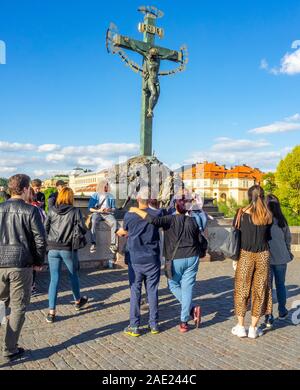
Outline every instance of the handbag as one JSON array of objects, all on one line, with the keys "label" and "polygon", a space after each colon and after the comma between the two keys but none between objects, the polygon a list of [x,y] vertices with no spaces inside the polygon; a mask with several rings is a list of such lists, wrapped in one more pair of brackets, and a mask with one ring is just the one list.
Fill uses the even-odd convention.
[{"label": "handbag", "polygon": [[87,245],[87,241],[85,236],[86,232],[86,231],[82,225],[81,224],[80,218],[78,218],[78,214],[76,212],[75,221],[72,237],[72,251],[78,250],[83,248]]},{"label": "handbag", "polygon": [[243,212],[241,208],[238,213],[235,225],[232,227],[226,239],[222,245],[220,246],[220,250],[224,255],[224,256],[236,261],[238,260],[240,256],[241,244],[241,236],[240,225],[241,219]]},{"label": "handbag", "polygon": [[200,248],[200,252],[199,257],[202,258],[206,257],[206,255],[208,248],[208,242],[204,235],[203,235],[200,230],[199,234]]},{"label": "handbag", "polygon": [[181,241],[182,236],[184,231],[185,223],[185,218],[187,217],[184,217],[183,226],[179,236],[173,252],[171,259],[166,259],[165,262],[165,267],[164,269],[165,275],[168,279],[172,279],[173,277],[172,265]]}]

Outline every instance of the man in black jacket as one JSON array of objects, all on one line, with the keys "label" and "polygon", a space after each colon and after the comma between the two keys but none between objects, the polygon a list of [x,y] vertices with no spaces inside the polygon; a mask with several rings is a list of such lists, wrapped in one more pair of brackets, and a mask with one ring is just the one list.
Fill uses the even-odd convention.
[{"label": "man in black jacket", "polygon": [[30,177],[18,174],[10,178],[8,184],[11,195],[11,199],[0,205],[0,298],[11,311],[6,323],[2,353],[5,361],[9,361],[20,356],[24,353],[24,349],[18,347],[18,341],[23,324],[24,324],[26,308],[30,301],[33,270],[41,270],[44,260],[46,248],[46,235],[38,209],[25,203],[24,199],[30,187]]}]

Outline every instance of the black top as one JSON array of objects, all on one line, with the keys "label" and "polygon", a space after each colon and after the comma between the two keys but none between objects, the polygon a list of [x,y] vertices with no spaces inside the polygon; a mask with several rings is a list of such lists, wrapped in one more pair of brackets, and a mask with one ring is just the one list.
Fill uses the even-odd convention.
[{"label": "black top", "polygon": [[35,199],[38,203],[39,201],[39,207],[43,209],[44,211],[45,209],[45,197],[44,193],[40,192],[39,192],[35,194]]},{"label": "black top", "polygon": [[43,265],[46,248],[46,237],[40,214],[37,208],[25,203],[23,200],[14,198],[0,205],[0,268],[26,268],[34,265],[38,266]]},{"label": "black top", "polygon": [[[241,219],[240,227],[241,235],[241,249],[250,252],[256,253],[261,252],[268,251],[269,249],[268,241],[271,240],[271,224],[267,225],[255,225],[252,220],[251,215],[247,213],[243,213]],[[233,223],[234,226],[237,217],[237,213]]]},{"label": "black top", "polygon": [[182,215],[171,215],[160,217],[154,217],[147,214],[146,220],[156,226],[163,229],[165,233],[164,238],[164,256],[167,260],[171,260],[174,254],[174,251],[184,224],[184,228],[178,249],[174,259],[182,259],[200,255],[201,249],[200,239],[201,241],[200,231],[195,219],[193,218]]},{"label": "black top", "polygon": [[47,235],[47,250],[59,250],[72,251],[72,243],[74,227],[76,225],[80,225],[82,231],[86,233],[86,230],[82,216],[81,211],[73,206],[65,205],[61,205],[59,206],[55,206],[50,210],[46,219],[45,223],[44,223]]}]

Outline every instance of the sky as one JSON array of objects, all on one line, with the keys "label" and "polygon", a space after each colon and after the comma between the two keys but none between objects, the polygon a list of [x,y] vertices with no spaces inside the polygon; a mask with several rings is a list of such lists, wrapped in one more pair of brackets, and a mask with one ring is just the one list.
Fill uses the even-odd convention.
[{"label": "sky", "polygon": [[[97,0],[0,0],[0,177],[22,172],[41,178],[70,171],[77,166],[93,170],[105,168],[118,161],[139,154],[141,94],[141,76],[133,72],[121,62],[119,57],[107,53],[105,46],[105,34],[110,22],[114,22],[121,34],[137,39],[143,39],[136,26],[144,18],[137,10],[142,0],[116,0],[108,2]],[[230,166],[237,164],[248,164],[266,171],[275,170],[280,160],[300,142],[300,0],[191,0],[187,2],[176,0],[157,0],[149,4],[157,7],[166,14],[156,23],[166,31],[163,40],[156,39],[157,45],[177,50],[185,43],[189,51],[189,61],[186,71],[170,77],[161,77],[161,96],[155,111],[153,134],[153,146],[156,156],[172,168],[206,160]],[[165,70],[174,68],[174,64],[165,62],[161,67]],[[138,55],[127,54],[137,62],[141,60]]]}]

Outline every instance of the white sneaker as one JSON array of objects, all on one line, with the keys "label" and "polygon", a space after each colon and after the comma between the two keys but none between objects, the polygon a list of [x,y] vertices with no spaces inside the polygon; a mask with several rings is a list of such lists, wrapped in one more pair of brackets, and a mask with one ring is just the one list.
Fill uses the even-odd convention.
[{"label": "white sneaker", "polygon": [[232,334],[238,337],[242,338],[247,337],[247,333],[245,327],[240,325],[236,325],[236,326],[232,328]]},{"label": "white sneaker", "polygon": [[255,339],[263,335],[263,332],[261,328],[255,327],[250,326],[249,329],[248,334],[248,338]]}]

